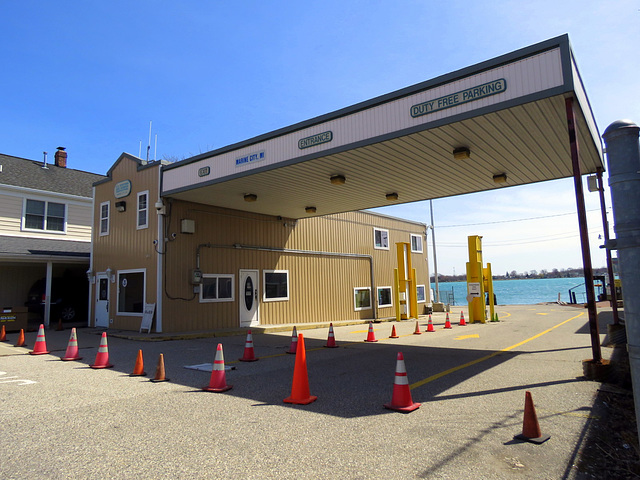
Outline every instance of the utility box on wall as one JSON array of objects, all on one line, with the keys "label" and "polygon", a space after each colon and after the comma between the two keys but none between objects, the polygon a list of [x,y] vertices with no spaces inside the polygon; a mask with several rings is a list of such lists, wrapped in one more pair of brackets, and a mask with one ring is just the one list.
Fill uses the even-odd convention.
[{"label": "utility box on wall", "polygon": [[18,331],[21,329],[27,329],[28,307],[3,307],[0,316],[0,328],[4,325],[6,332]]}]

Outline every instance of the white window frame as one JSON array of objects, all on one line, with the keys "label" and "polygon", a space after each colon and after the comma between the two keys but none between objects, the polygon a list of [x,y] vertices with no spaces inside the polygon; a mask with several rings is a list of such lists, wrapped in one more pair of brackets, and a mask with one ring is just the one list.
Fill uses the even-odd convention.
[{"label": "white window frame", "polygon": [[[392,287],[390,286],[379,286],[381,287],[377,287],[377,293],[376,300],[378,303],[378,307],[381,308],[392,307],[393,305],[393,300]],[[389,290],[389,295],[390,303],[386,304],[381,304],[379,300],[380,300],[380,291],[383,290]]]},{"label": "white window frame", "polygon": [[235,274],[202,274],[203,281],[206,278],[216,278],[216,296],[218,293],[218,279],[223,278],[231,280],[231,297],[217,298],[204,298],[204,283],[200,286],[199,301],[202,303],[212,303],[231,302],[235,301]]},{"label": "white window frame", "polygon": [[[148,228],[149,224],[149,192],[147,189],[146,191],[138,192],[136,200],[136,221],[137,229],[143,229]],[[146,208],[140,209],[140,197],[144,195],[146,196]],[[145,223],[141,224],[140,221],[140,215],[141,211],[145,213]]]},{"label": "white window frame", "polygon": [[[416,293],[417,303],[426,303],[426,297],[427,299],[426,292],[426,285],[417,285],[416,288]],[[418,299],[418,293],[417,293],[420,288],[424,289],[423,290],[423,300]]]},{"label": "white window frame", "polygon": [[[144,316],[144,306],[146,303],[146,280],[147,282],[146,269],[144,268],[142,269],[136,269],[118,270],[116,275],[117,281],[117,287],[116,310],[118,316]],[[143,273],[143,296],[142,300],[143,308],[143,312],[121,312],[119,308],[120,306],[120,296],[121,280],[120,278],[121,274],[127,274],[129,273]]]},{"label": "white window frame", "polygon": [[[21,230],[31,232],[38,232],[52,234],[62,235],[67,233],[68,207],[67,203],[53,201],[41,198],[32,197],[30,198],[24,198],[23,202],[23,206]],[[28,200],[42,202],[45,204],[44,209],[43,224],[43,228],[30,228],[26,226],[27,204]],[[50,203],[63,205],[64,210],[63,230],[51,230],[47,229],[47,218],[48,208]]]},{"label": "white window frame", "polygon": [[[99,208],[99,235],[104,236],[109,235],[110,227],[110,212],[111,210],[109,201],[100,203]],[[106,221],[106,228],[104,232],[102,226],[104,221]],[[103,216],[103,207],[106,206],[106,216]]]},{"label": "white window frame", "polygon": [[[373,227],[373,231],[374,249],[383,250],[389,250],[389,230],[376,227]],[[376,232],[380,232],[385,234],[386,236],[386,247],[384,244],[383,237],[381,234],[381,245],[379,246],[376,241]]]},{"label": "white window frame", "polygon": [[[262,274],[263,281],[263,285],[262,289],[263,293],[262,297],[264,302],[285,301],[289,301],[290,283],[290,276],[288,270],[263,270],[263,276]],[[268,273],[273,273],[286,274],[286,286],[287,290],[286,293],[286,297],[267,297],[267,287],[268,283],[266,277]]]},{"label": "white window frame", "polygon": [[[354,287],[353,292],[354,310],[357,311],[367,310],[372,309],[371,292],[371,287]],[[356,302],[357,296],[358,291],[363,291],[361,290],[365,290],[369,292],[369,304],[368,306],[358,307]]]},{"label": "white window frame", "polygon": [[[423,253],[423,239],[422,235],[416,234],[410,234],[410,238],[411,252],[414,253]],[[414,245],[413,241],[415,237],[418,241],[419,239],[419,248],[414,249]]]}]

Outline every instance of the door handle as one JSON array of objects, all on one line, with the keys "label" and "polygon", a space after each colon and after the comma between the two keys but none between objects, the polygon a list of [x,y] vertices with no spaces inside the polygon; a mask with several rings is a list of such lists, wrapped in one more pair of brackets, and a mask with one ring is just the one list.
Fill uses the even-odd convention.
[{"label": "door handle", "polygon": [[254,289],[254,297],[256,301],[258,300],[257,291],[257,289]]}]

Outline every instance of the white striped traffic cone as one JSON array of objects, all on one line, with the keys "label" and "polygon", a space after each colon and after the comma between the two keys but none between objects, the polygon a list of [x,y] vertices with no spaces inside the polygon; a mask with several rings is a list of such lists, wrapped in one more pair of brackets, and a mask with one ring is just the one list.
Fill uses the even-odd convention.
[{"label": "white striped traffic cone", "polygon": [[109,363],[109,356],[108,352],[107,335],[105,331],[102,334],[100,343],[94,364],[90,365],[91,368],[98,369],[107,368],[111,368],[114,366]]},{"label": "white striped traffic cone", "polygon": [[336,348],[339,346],[336,344],[335,337],[332,323],[330,323],[329,331],[326,345],[324,345],[324,347],[329,348]]},{"label": "white striped traffic cone", "polygon": [[44,330],[44,326],[42,323],[39,328],[36,341],[34,346],[34,350],[29,352],[32,355],[38,355],[51,353],[47,349]]},{"label": "white striped traffic cone", "polygon": [[222,344],[218,344],[209,385],[203,388],[204,391],[215,392],[217,393],[224,392],[232,388],[232,386],[226,383],[226,377],[223,351]]},{"label": "white striped traffic cone", "polygon": [[391,402],[383,405],[385,408],[405,413],[412,412],[422,405],[419,403],[414,403],[411,396],[404,360],[402,352],[397,353],[397,361],[393,393]]},{"label": "white striped traffic cone", "polygon": [[297,345],[298,339],[296,326],[294,326],[293,329],[291,342],[289,350],[285,353],[292,354],[296,354],[297,350]]},{"label": "white striped traffic cone", "polygon": [[79,355],[78,343],[77,338],[76,327],[72,328],[72,329],[68,344],[65,355],[60,360],[67,361],[73,361],[83,359]]},{"label": "white striped traffic cone", "polygon": [[255,357],[251,330],[249,330],[247,335],[243,357],[239,359],[239,361],[250,362],[256,361],[260,359]]}]

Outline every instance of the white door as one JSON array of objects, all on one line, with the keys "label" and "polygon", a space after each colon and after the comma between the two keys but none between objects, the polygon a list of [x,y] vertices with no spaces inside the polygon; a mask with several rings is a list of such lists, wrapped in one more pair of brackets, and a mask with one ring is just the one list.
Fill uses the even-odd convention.
[{"label": "white door", "polygon": [[95,316],[95,327],[101,327],[108,328],[109,316],[109,277],[105,274],[96,274],[96,293]]},{"label": "white door", "polygon": [[239,270],[239,309],[240,327],[247,327],[259,325],[259,314],[258,310],[259,304],[259,284],[258,282],[259,274],[258,270]]}]

